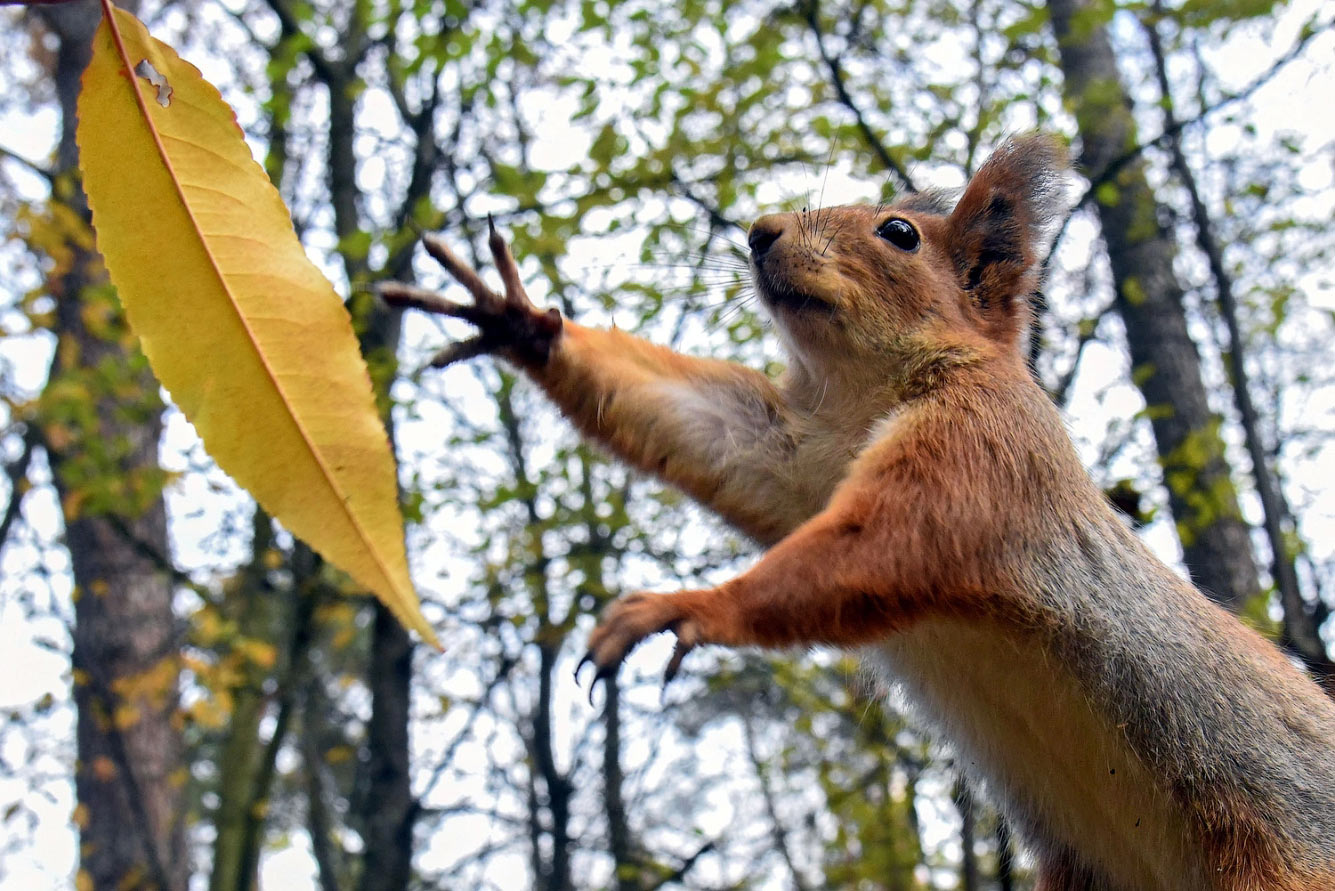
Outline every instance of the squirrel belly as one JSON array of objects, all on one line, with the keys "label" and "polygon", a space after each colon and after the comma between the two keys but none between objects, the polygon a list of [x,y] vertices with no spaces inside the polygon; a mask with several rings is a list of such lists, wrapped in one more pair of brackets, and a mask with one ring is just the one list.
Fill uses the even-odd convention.
[{"label": "squirrel belly", "polygon": [[974,620],[928,617],[882,643],[863,649],[863,664],[903,691],[911,713],[938,739],[947,741],[953,762],[1005,813],[1017,833],[1044,859],[1077,850],[1085,863],[1116,864],[1116,888],[1168,891],[1207,887],[1208,859],[1192,840],[1189,824],[1127,744],[1119,730],[1089,705],[1083,688],[1063,671],[1055,670],[1049,652],[1036,640]]}]

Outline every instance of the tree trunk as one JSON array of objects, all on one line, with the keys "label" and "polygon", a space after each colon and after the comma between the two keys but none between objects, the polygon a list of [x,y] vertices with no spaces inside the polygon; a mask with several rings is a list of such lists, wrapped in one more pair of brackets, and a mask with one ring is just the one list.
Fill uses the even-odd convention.
[{"label": "tree trunk", "polygon": [[1115,306],[1124,323],[1136,383],[1145,399],[1186,566],[1195,584],[1235,612],[1260,590],[1248,526],[1241,516],[1215,414],[1210,410],[1196,346],[1189,336],[1181,286],[1173,269],[1175,249],[1171,233],[1159,223],[1164,215],[1151,190],[1140,158],[1112,167],[1135,145],[1136,135],[1130,99],[1120,79],[1101,6],[1089,0],[1050,0],[1048,5],[1058,42],[1067,104],[1074,110],[1082,145],[1080,161],[1096,189],[1097,207],[1116,288]]},{"label": "tree trunk", "polygon": [[[218,758],[218,804],[213,813],[214,835],[209,883],[210,891],[247,891],[256,885],[256,863],[247,863],[246,849],[256,847],[249,837],[254,802],[268,798],[268,790],[259,791],[254,787],[261,772],[265,746],[261,733],[262,722],[270,710],[264,683],[272,671],[245,658],[239,661],[236,684],[230,690],[232,705]],[[291,617],[282,613],[289,603],[266,583],[265,554],[272,546],[273,533],[270,517],[256,506],[252,514],[251,564],[245,571],[235,590],[226,593],[227,614],[236,622],[242,640],[279,641],[279,630]]]},{"label": "tree trunk", "polygon": [[[71,265],[50,282],[57,305],[57,356],[43,400],[44,436],[62,505],[75,585],[74,696],[77,713],[76,821],[80,828],[81,882],[94,889],[184,889],[189,875],[185,847],[183,747],[177,720],[179,664],[158,448],[161,426],[158,387],[132,343],[97,254],[70,237]],[[63,118],[56,168],[59,183],[73,183],[78,173],[74,134],[79,80],[91,54],[91,38],[101,17],[96,2],[81,0],[40,10],[41,20],[58,40],[53,75]],[[64,201],[87,223],[87,201],[76,184],[62,194],[59,185],[52,201]]]},{"label": "tree trunk", "polygon": [[411,874],[414,824],[419,806],[411,792],[409,768],[409,693],[413,645],[408,633],[388,609],[376,601],[369,682],[372,697],[372,715],[367,730],[368,768],[368,787],[363,815],[364,862],[359,887],[361,891],[399,891],[408,887]]}]

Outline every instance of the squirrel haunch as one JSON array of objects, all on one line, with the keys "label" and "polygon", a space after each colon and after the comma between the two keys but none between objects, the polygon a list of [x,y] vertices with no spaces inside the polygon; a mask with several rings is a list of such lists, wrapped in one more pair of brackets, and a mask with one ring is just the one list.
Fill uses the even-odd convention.
[{"label": "squirrel haunch", "polygon": [[[1050,139],[1031,137],[1009,141],[979,170],[953,208],[939,196],[918,195],[891,206],[835,208],[762,217],[749,232],[755,281],[792,358],[782,381],[728,362],[683,356],[619,331],[601,331],[570,323],[535,326],[509,251],[492,239],[507,291],[503,298],[466,279],[478,304],[454,313],[479,322],[488,345],[522,366],[581,431],[628,462],[679,487],[769,549],[749,571],[715,588],[628,597],[610,605],[590,639],[588,660],[608,676],[644,636],[671,629],[679,640],[667,674],[698,644],[783,647],[825,644],[856,648],[903,688],[1036,849],[1042,891],[1314,890],[1335,888],[1335,704],[1273,647],[1160,563],[1129,530],[1082,468],[1056,408],[1030,377],[1021,348],[1047,231],[1061,207],[1065,152]],[[507,353],[505,329],[551,339]]]}]

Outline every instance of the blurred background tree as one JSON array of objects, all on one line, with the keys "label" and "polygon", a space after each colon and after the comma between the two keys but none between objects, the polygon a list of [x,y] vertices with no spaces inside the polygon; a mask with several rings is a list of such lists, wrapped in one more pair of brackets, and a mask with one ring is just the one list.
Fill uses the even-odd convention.
[{"label": "blurred background tree", "polygon": [[744,228],[758,213],[958,186],[1005,134],[1041,126],[1071,138],[1080,168],[1048,271],[1031,347],[1037,375],[1066,408],[1091,471],[1158,549],[1318,673],[1331,670],[1328,619],[1335,578],[1332,368],[1335,131],[1311,111],[1331,82],[1332,14],[1318,3],[862,0],[822,3],[388,0],[142,3],[135,11],[224,91],[310,250],[348,299],[395,438],[416,579],[447,652],[419,652],[399,627],[262,513],[218,471],[149,377],[100,271],[75,174],[72,103],[97,12],[89,0],[31,11],[5,10],[0,40],[0,453],[7,478],[0,517],[0,886],[107,888],[468,888],[1022,888],[1028,862],[984,797],[846,658],[700,653],[660,704],[656,671],[666,654],[646,647],[593,709],[569,676],[596,611],[619,591],[718,580],[745,565],[755,551],[686,502],[582,446],[529,386],[487,359],[440,373],[418,369],[459,328],[385,311],[366,291],[377,278],[443,280],[413,249],[419,231],[439,228],[476,260],[487,212],[509,233],[534,296],[589,324],[618,324],[679,348],[776,368],[781,358],[745,282]]}]

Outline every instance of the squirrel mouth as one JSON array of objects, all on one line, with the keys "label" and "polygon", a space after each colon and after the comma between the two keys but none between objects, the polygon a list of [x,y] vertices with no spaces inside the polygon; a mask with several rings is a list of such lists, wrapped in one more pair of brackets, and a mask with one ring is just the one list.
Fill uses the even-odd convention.
[{"label": "squirrel mouth", "polygon": [[759,264],[753,264],[756,290],[763,302],[776,309],[781,308],[797,313],[817,311],[827,314],[833,314],[836,308],[830,301],[812,293],[795,288],[786,278],[776,276]]}]

